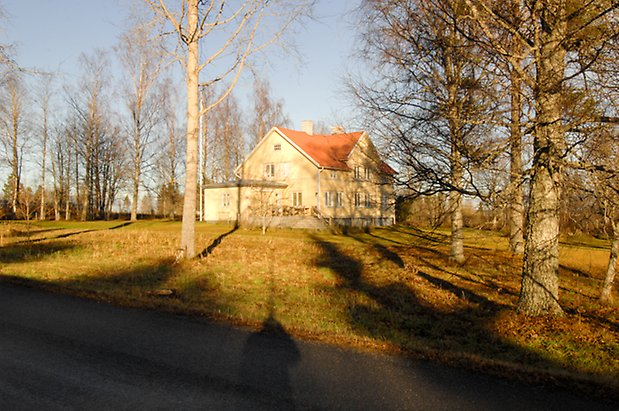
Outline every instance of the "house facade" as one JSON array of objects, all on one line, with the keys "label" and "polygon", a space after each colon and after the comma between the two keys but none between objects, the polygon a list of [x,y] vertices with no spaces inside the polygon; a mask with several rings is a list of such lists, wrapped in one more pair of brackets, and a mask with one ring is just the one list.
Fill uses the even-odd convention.
[{"label": "house facade", "polygon": [[312,227],[318,224],[333,224],[353,226],[389,225],[394,223],[393,178],[395,171],[383,162],[366,132],[337,132],[327,135],[313,133],[311,122],[304,122],[301,131],[275,127],[271,129],[235,171],[238,180],[226,183],[208,185],[205,189],[205,220],[210,221],[236,221],[255,225]]}]

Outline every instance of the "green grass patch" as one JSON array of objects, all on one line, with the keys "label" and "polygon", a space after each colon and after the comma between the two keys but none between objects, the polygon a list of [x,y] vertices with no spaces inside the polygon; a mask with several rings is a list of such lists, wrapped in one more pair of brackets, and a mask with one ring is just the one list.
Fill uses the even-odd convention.
[{"label": "green grass patch", "polygon": [[0,276],[130,306],[139,306],[184,313],[257,328],[268,318],[275,317],[290,334],[338,344],[418,355],[510,375],[550,375],[549,379],[575,378],[599,386],[619,388],[619,314],[617,306],[601,306],[597,301],[608,256],[608,243],[598,239],[565,239],[561,245],[561,299],[567,316],[556,319],[531,319],[515,313],[520,284],[521,260],[507,251],[507,239],[494,232],[470,230],[465,232],[467,263],[458,266],[449,259],[448,233],[397,226],[347,234],[294,230],[271,230],[264,236],[257,230],[233,230],[233,226],[198,223],[196,231],[197,250],[210,250],[205,258],[179,263],[175,260],[180,234],[180,221],[141,221],[136,223],[116,222],[51,222],[1,225]]}]

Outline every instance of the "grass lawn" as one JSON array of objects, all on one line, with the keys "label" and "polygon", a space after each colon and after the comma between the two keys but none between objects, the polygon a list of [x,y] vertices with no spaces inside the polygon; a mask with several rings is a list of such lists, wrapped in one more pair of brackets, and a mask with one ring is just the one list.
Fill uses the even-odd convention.
[{"label": "grass lawn", "polygon": [[[433,232],[404,227],[377,228],[368,233],[334,234],[313,231],[273,230],[262,236],[259,230],[232,230],[231,226],[197,223],[197,249],[204,249],[205,257],[191,262],[175,262],[180,233],[179,222],[147,221],[132,224],[114,221],[86,223],[70,222],[5,223],[0,226],[0,278],[131,306],[138,306],[188,314],[258,329],[269,316],[275,317],[291,335],[365,349],[388,351],[437,360],[516,378],[568,385],[606,395],[619,392],[619,306],[601,306],[597,301],[609,253],[607,242],[588,238],[564,239],[561,250],[561,301],[567,316],[556,319],[530,319],[515,312],[520,284],[521,260],[507,251],[507,239],[493,232],[466,231],[466,264],[458,265],[449,260],[448,232]],[[172,290],[172,295],[160,295],[162,290]]]}]

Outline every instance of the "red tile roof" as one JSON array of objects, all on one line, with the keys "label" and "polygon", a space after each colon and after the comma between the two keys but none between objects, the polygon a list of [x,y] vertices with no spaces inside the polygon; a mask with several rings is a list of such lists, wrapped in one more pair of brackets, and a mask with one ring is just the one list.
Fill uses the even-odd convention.
[{"label": "red tile roof", "polygon": [[310,135],[301,131],[282,128],[277,128],[287,137],[321,167],[345,170],[350,170],[345,161],[346,161],[350,153],[364,132],[338,133],[340,134],[324,135],[318,134]]}]

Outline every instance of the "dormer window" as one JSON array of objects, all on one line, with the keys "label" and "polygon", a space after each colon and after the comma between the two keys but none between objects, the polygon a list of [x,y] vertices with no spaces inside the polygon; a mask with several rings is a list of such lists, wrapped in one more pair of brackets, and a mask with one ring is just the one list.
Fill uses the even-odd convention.
[{"label": "dormer window", "polygon": [[281,151],[281,144],[274,144],[273,148],[275,152],[276,151]]}]

